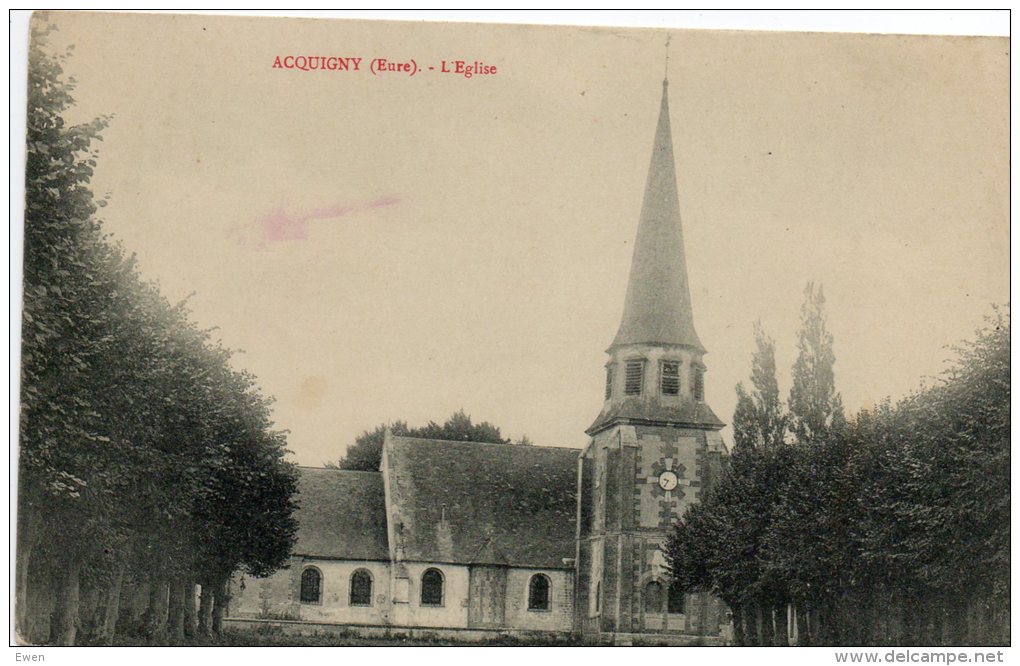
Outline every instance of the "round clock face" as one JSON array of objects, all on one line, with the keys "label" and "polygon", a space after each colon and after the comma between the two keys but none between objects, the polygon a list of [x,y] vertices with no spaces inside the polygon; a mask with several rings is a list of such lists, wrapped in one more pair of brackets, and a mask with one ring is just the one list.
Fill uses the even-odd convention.
[{"label": "round clock face", "polygon": [[664,471],[659,476],[658,483],[661,488],[666,491],[670,491],[676,488],[678,484],[678,479],[676,474],[672,471]]}]

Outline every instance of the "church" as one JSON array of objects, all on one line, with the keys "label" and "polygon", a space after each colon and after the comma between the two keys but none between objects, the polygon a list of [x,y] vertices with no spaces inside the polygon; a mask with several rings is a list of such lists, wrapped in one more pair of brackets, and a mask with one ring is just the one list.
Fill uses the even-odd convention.
[{"label": "church", "polygon": [[442,441],[386,435],[378,472],[300,468],[298,538],[288,566],[265,579],[234,578],[228,620],[243,625],[270,622],[343,628],[367,635],[428,630],[479,640],[491,635],[547,632],[598,639],[667,634],[679,643],[718,644],[726,608],[710,594],[672,593],[661,547],[672,525],[721,471],[727,452],[719,432],[724,425],[704,401],[705,349],[695,330],[684,250],[668,102],[668,80],[664,83],[622,318],[616,337],[607,350],[604,404],[586,433],[590,439],[585,449]]}]

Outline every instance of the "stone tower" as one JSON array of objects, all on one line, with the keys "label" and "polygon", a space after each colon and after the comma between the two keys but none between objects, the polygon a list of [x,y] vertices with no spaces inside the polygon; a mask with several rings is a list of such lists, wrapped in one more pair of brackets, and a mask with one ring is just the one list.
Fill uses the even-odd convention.
[{"label": "stone tower", "polygon": [[586,632],[642,633],[662,632],[709,636],[718,634],[721,604],[706,595],[672,594],[660,548],[673,524],[719,471],[724,448],[718,431],[724,426],[704,401],[705,350],[694,327],[679,206],[668,102],[668,81],[664,84],[621,325],[607,353],[605,400],[600,414],[586,432],[591,439],[578,464],[579,501],[577,567],[579,628]]}]

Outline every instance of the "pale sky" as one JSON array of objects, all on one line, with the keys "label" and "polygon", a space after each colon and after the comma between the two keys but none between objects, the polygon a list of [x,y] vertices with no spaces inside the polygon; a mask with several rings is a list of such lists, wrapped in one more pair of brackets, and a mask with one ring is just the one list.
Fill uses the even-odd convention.
[{"label": "pale sky", "polygon": [[[76,45],[66,71],[78,78],[76,120],[110,113],[92,189],[110,196],[105,222],[171,300],[188,296],[198,324],[213,327],[276,402],[274,415],[299,463],[313,465],[338,458],[359,433],[389,420],[441,421],[458,409],[542,445],[579,447],[602,404],[605,352],[619,323],[658,108],[666,31],[652,30],[191,17],[56,14],[53,46]],[[994,304],[1009,301],[1008,39],[671,31],[670,106],[695,323],[707,351],[706,399],[724,421],[732,420],[735,384],[749,375],[753,322],[759,318],[776,339],[781,388],[787,394],[803,287],[810,280],[823,283],[835,346],[837,385],[850,412],[887,396],[899,398],[942,369],[948,345],[970,337]],[[272,69],[277,54],[361,57],[361,72]],[[496,65],[497,74],[469,78],[440,73],[441,60]],[[415,62],[422,72],[375,76],[365,69],[374,57]]]}]

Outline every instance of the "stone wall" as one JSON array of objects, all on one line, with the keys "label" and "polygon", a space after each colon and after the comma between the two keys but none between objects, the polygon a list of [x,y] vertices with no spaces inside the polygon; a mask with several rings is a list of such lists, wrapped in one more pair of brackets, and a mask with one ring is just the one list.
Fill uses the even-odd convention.
[{"label": "stone wall", "polygon": [[[513,568],[508,570],[505,600],[505,627],[515,629],[571,632],[573,626],[574,597],[573,576],[572,571],[555,570],[517,569]],[[532,576],[539,574],[547,576],[550,581],[550,599],[549,610],[544,611],[528,609],[529,588]]]},{"label": "stone wall", "polygon": [[[433,627],[469,627],[468,618],[470,579],[469,567],[460,565],[413,562],[406,562],[398,565],[402,570],[394,578],[394,593],[393,624],[408,626]],[[444,581],[442,606],[422,606],[421,601],[421,579],[424,572],[430,568],[438,569],[442,573]],[[399,587],[407,585],[406,595],[398,593]]]},{"label": "stone wall", "polygon": [[[248,618],[303,620],[349,624],[385,624],[389,619],[389,562],[332,560],[294,557],[287,567],[264,579],[237,576],[231,581],[232,596],[230,604],[231,617]],[[351,606],[350,601],[350,577],[358,569],[367,570],[373,578],[372,601],[370,606]],[[315,567],[322,575],[320,602],[316,603],[304,603],[300,601],[300,582],[302,573],[306,567]]]}]

